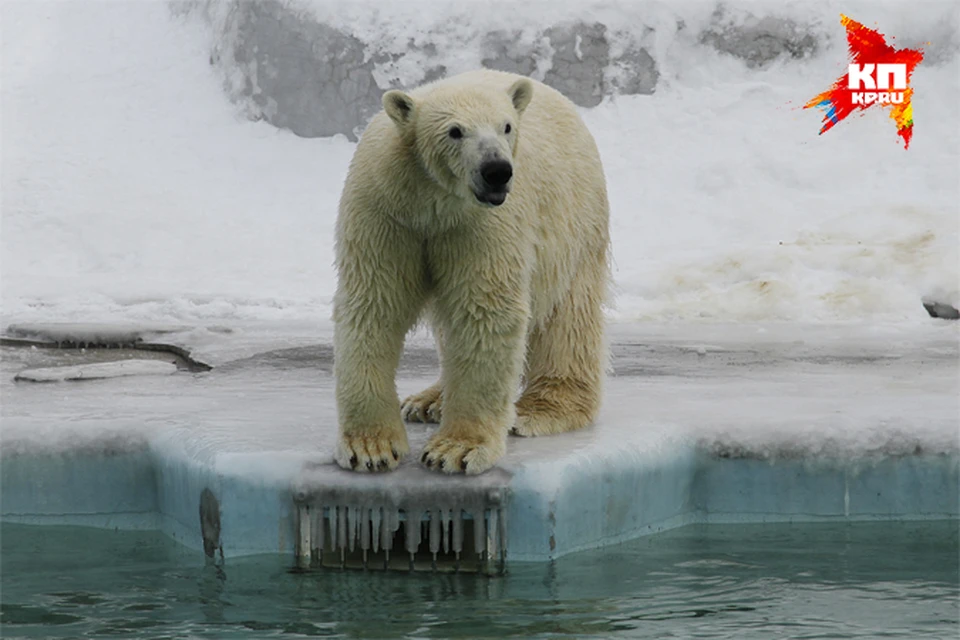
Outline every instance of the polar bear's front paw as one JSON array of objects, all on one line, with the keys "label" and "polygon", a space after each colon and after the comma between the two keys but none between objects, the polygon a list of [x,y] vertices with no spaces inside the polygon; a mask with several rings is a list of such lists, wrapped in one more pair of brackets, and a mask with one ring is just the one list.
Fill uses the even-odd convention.
[{"label": "polar bear's front paw", "polygon": [[440,385],[435,385],[423,391],[408,397],[402,403],[401,412],[403,419],[410,422],[437,423],[441,422],[442,400],[442,391]]},{"label": "polar bear's front paw", "polygon": [[338,465],[346,469],[361,472],[376,472],[393,470],[399,465],[400,461],[409,451],[406,433],[403,429],[380,428],[341,434],[336,448],[335,459]]},{"label": "polar bear's front paw", "polygon": [[465,473],[469,475],[479,474],[491,468],[505,453],[505,435],[494,435],[488,432],[452,427],[444,427],[431,437],[425,447],[420,460],[428,468],[450,474],[457,473]]}]

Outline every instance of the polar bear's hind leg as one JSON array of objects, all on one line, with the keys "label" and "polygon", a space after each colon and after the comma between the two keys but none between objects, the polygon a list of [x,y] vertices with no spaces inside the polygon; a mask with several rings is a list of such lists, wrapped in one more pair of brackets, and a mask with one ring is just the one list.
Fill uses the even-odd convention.
[{"label": "polar bear's hind leg", "polygon": [[606,363],[603,304],[607,289],[606,255],[602,253],[592,256],[591,264],[584,264],[581,273],[548,320],[532,332],[528,347],[524,389],[516,404],[517,418],[510,434],[521,436],[541,436],[580,429],[592,423],[599,409]]}]

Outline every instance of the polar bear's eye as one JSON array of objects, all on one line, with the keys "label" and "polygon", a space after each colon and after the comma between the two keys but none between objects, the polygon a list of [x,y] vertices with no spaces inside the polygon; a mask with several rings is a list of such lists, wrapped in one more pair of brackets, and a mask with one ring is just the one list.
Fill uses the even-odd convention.
[{"label": "polar bear's eye", "polygon": [[505,134],[510,134],[512,129],[510,122],[509,124],[508,122],[505,126],[504,130]]},{"label": "polar bear's eye", "polygon": [[460,139],[463,137],[463,133],[460,127],[454,126],[449,129],[448,133],[451,138],[456,139]]}]

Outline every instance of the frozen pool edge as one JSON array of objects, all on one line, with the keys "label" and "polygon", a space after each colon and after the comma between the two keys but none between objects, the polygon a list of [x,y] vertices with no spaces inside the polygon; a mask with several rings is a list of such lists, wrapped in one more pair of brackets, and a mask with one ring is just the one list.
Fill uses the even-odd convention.
[{"label": "frozen pool edge", "polygon": [[[606,457],[573,458],[551,466],[549,479],[536,466],[519,468],[508,481],[507,561],[543,562],[577,551],[593,549],[695,523],[741,523],[957,519],[960,513],[960,455],[950,454],[853,458],[843,460],[719,458],[681,439],[655,451],[619,450]],[[63,453],[25,452],[2,456],[2,520],[30,524],[68,524],[121,529],[157,529],[189,547],[203,549],[199,504],[205,488],[217,497],[221,538],[216,541],[216,555],[227,557],[274,553],[294,555],[296,510],[293,491],[303,465],[266,452],[257,468],[245,473],[228,457],[191,452],[170,435],[150,440],[143,448],[105,454],[92,447]]]},{"label": "frozen pool edge", "polygon": [[[648,327],[640,341],[633,328],[616,341],[620,367],[609,380],[606,407],[596,427],[549,438],[512,439],[500,471],[480,478],[443,478],[420,469],[413,458],[392,474],[361,477],[335,468],[329,456],[335,437],[331,380],[323,374],[323,355],[295,354],[284,369],[274,360],[253,360],[219,368],[219,377],[169,377],[146,386],[133,381],[45,387],[6,386],[0,466],[2,519],[9,521],[160,530],[192,548],[203,548],[201,496],[206,496],[207,547],[226,557],[265,553],[294,555],[298,494],[329,494],[345,506],[358,497],[371,505],[383,496],[396,508],[398,496],[419,507],[438,507],[431,493],[451,491],[460,496],[483,487],[507,488],[508,560],[542,561],[694,523],[812,522],[959,518],[960,452],[957,439],[955,333],[899,337],[827,328],[773,335],[746,327],[709,336],[701,326],[693,343],[687,331],[656,334]],[[404,394],[423,387],[435,371],[408,370],[397,381]],[[419,451],[431,431],[428,426],[408,424],[411,451]],[[318,374],[304,377],[303,362]]]}]

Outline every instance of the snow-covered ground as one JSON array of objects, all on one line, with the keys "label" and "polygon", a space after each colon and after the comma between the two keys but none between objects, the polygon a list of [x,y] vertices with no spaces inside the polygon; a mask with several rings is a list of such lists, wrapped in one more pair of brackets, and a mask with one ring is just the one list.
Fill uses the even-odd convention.
[{"label": "snow-covered ground", "polygon": [[[958,251],[960,218],[960,71],[958,10],[953,2],[904,2],[892,3],[748,3],[754,15],[776,12],[818,23],[831,38],[809,60],[781,60],[761,70],[665,28],[658,31],[652,48],[662,73],[655,95],[610,98],[583,113],[600,146],[609,179],[618,305],[610,314],[615,321],[860,322],[916,327],[930,322],[919,302],[924,295],[960,304]],[[51,321],[141,321],[157,323],[328,325],[335,282],[331,247],[337,200],[354,145],[344,138],[303,139],[262,122],[250,122],[231,104],[209,59],[211,34],[199,20],[173,16],[165,2],[134,1],[2,1],[2,211],[0,279],[3,323]],[[818,137],[821,113],[797,108],[840,76],[847,64],[841,10],[911,46],[939,37],[949,39],[937,59],[922,63],[914,75],[914,138],[905,151],[886,112],[871,110]],[[663,24],[682,18],[694,33],[715,6],[703,3],[635,3],[603,9],[603,20],[625,26],[644,12]],[[416,34],[423,5],[380,3],[392,11],[397,41]],[[316,0],[318,9],[361,25],[360,14],[335,14],[336,3]],[[537,21],[529,3],[516,3],[520,23]],[[585,6],[568,0],[561,13],[581,15]],[[446,5],[432,2],[433,19]]]}]

